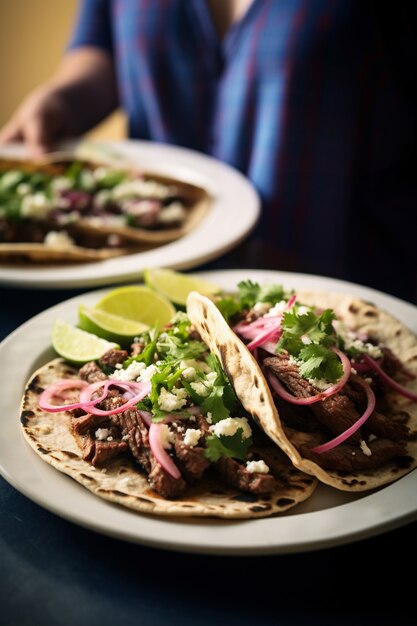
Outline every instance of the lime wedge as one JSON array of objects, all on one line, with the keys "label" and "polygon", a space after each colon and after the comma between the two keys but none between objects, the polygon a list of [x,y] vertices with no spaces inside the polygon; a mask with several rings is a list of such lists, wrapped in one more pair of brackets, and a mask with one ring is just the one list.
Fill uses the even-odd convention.
[{"label": "lime wedge", "polygon": [[114,289],[108,293],[95,305],[95,309],[118,316],[137,323],[141,323],[150,326],[157,324],[161,327],[170,322],[176,311],[174,305],[163,295],[145,285],[133,285]]},{"label": "lime wedge", "polygon": [[78,311],[79,327],[83,330],[94,334],[109,341],[117,343],[122,347],[129,347],[135,338],[143,332],[149,329],[149,325],[113,314],[94,307],[90,308],[80,304]]},{"label": "lime wedge", "polygon": [[117,343],[108,341],[84,330],[58,319],[54,323],[51,336],[52,346],[59,356],[75,364],[82,364],[100,358],[108,349],[121,347]]},{"label": "lime wedge", "polygon": [[146,285],[155,290],[167,298],[176,305],[185,307],[188,294],[192,291],[196,291],[204,295],[212,295],[220,292],[221,288],[219,286],[194,276],[177,271],[165,268],[149,268],[144,270],[144,278]]}]

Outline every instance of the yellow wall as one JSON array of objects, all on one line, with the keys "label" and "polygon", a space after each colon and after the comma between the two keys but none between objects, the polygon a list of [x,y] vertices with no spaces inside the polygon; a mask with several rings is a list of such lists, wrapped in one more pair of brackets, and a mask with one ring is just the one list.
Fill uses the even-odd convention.
[{"label": "yellow wall", "polygon": [[[4,125],[23,98],[30,90],[49,77],[55,69],[69,37],[79,0],[0,0],[0,128]],[[121,112],[117,112],[90,133],[89,137],[100,139],[119,139],[125,136],[125,120]]]}]

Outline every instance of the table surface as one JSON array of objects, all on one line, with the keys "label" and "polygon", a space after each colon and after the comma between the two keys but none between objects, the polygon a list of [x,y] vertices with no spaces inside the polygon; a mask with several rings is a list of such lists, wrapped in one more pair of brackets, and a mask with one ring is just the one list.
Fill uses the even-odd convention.
[{"label": "table surface", "polygon": [[[307,625],[315,624],[338,626],[350,625],[407,626],[415,623],[415,567],[417,551],[417,522],[352,544],[305,553],[270,556],[213,556],[172,552],[132,544],[100,535],[69,522],[45,510],[21,494],[0,477],[0,626],[124,625],[159,626],[180,624],[184,626]],[[48,307],[87,290],[48,290],[34,291],[0,287],[0,341],[29,318]],[[226,269],[234,266],[233,257],[228,257],[199,269]]]}]

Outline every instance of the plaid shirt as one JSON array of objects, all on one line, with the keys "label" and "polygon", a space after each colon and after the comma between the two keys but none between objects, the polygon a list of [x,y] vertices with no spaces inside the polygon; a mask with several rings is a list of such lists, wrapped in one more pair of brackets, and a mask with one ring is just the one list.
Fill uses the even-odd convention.
[{"label": "plaid shirt", "polygon": [[[261,265],[339,277],[373,286],[412,300],[416,297],[417,247],[410,223],[416,225],[414,167],[410,165],[415,145],[415,102],[407,90],[412,80],[405,73],[397,42],[407,48],[407,32],[396,33],[392,14],[385,22],[375,11],[382,3],[363,0],[254,0],[244,17],[220,41],[205,0],[82,0],[70,47],[93,45],[111,51],[115,58],[121,105],[127,114],[130,137],[175,144],[207,153],[237,168],[253,182],[262,199],[262,217],[252,238],[255,250],[270,251]],[[383,29],[388,23],[391,39]]]}]

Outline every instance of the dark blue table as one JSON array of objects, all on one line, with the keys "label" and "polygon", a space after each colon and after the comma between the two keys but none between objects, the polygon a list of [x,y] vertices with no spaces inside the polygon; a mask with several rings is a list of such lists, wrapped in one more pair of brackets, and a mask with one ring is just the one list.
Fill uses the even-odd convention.
[{"label": "dark blue table", "polygon": [[[33,503],[0,478],[0,626],[134,626],[206,626],[327,625],[406,626],[417,623],[417,589],[415,572],[417,555],[417,523],[348,545],[307,553],[257,557],[233,557],[184,554],[143,547],[102,536],[63,520]],[[48,307],[86,290],[29,291],[11,288],[0,288],[0,340],[29,318]],[[230,268],[226,258],[202,269]]]}]

